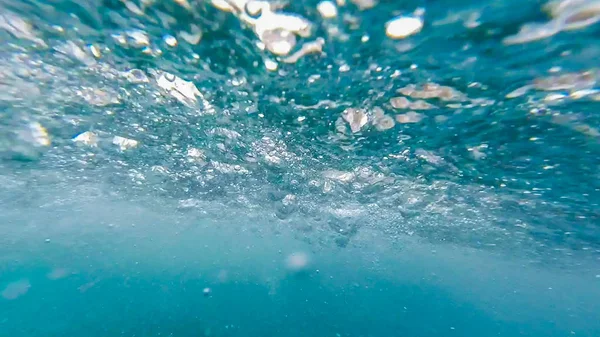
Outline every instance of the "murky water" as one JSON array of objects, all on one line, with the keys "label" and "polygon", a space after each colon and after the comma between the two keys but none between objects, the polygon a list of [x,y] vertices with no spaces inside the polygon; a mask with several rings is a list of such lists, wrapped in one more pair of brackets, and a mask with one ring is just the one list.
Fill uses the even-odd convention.
[{"label": "murky water", "polygon": [[600,1],[592,0],[529,1],[269,1],[220,0],[2,1],[0,10],[0,336],[599,336],[600,328],[600,188],[599,42]]}]

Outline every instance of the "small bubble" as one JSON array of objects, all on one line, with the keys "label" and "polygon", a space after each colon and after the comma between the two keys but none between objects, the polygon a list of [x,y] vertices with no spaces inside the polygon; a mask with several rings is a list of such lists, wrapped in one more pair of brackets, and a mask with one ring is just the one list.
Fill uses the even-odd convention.
[{"label": "small bubble", "polygon": [[93,45],[89,45],[89,48],[92,53],[95,56],[93,57],[100,58],[102,56],[99,48],[98,47],[98,46],[91,44]]},{"label": "small bubble", "polygon": [[112,142],[113,144],[119,146],[119,148],[123,151],[137,146],[138,144],[139,143],[135,140],[129,139],[122,137],[118,136],[114,136]]},{"label": "small bubble", "polygon": [[333,2],[329,1],[322,1],[317,5],[317,9],[322,17],[326,19],[333,18],[337,16],[337,8],[335,4]]},{"label": "small bubble", "polygon": [[376,119],[375,124],[376,129],[379,131],[384,131],[392,128],[395,126],[395,122],[393,118],[389,116],[385,115]]},{"label": "small bubble", "polygon": [[176,78],[177,77],[173,74],[169,73],[165,73],[164,76],[165,79],[170,82],[174,82]]},{"label": "small bubble", "polygon": [[183,39],[190,44],[194,45],[198,44],[201,40],[203,36],[203,34],[201,28],[197,26],[192,24],[191,26],[191,30],[189,33],[185,31],[183,31],[179,34],[182,39]]},{"label": "small bubble", "polygon": [[361,109],[351,108],[346,108],[342,113],[342,117],[350,126],[352,133],[356,133],[360,131],[363,126],[367,124],[368,120],[368,117],[365,112]]},{"label": "small bubble", "polygon": [[90,131],[86,131],[78,135],[71,140],[74,141],[74,142],[87,145],[90,146],[97,146],[97,135]]},{"label": "small bubble", "polygon": [[266,69],[270,71],[274,71],[277,70],[278,66],[278,65],[275,61],[268,59],[267,58],[264,62]]},{"label": "small bubble", "polygon": [[287,30],[281,29],[272,29],[264,32],[261,37],[262,42],[263,42],[268,50],[274,54],[279,55],[287,55],[293,49],[296,44],[296,39],[295,35],[291,32]]},{"label": "small bubble", "polygon": [[48,238],[46,239],[45,240],[46,243],[50,243],[51,241],[52,240]]},{"label": "small bubble", "polygon": [[376,6],[378,2],[377,0],[351,0],[351,2],[355,4],[361,11],[370,9]]},{"label": "small bubble", "polygon": [[385,27],[387,36],[393,39],[402,39],[414,34],[418,33],[423,27],[423,21],[418,17],[405,17],[401,16],[394,19],[386,23]]},{"label": "small bubble", "polygon": [[168,46],[173,47],[177,46],[177,42],[178,43],[176,38],[170,35],[165,35],[163,38],[165,42]]},{"label": "small bubble", "polygon": [[207,297],[211,295],[211,289],[207,287],[203,289],[203,294],[206,298]]},{"label": "small bubble", "polygon": [[407,98],[403,97],[395,97],[390,99],[390,104],[391,104],[393,108],[400,109],[405,109],[409,107],[411,103]]},{"label": "small bubble", "polygon": [[150,44],[150,40],[147,33],[144,31],[136,29],[135,29],[128,32],[127,31],[127,35],[131,40],[131,44],[137,47],[142,47],[151,45]]},{"label": "small bubble", "polygon": [[138,84],[139,83],[145,83],[149,82],[149,81],[147,77],[143,71],[139,69],[131,69],[131,70],[124,74],[124,75],[130,82]]}]

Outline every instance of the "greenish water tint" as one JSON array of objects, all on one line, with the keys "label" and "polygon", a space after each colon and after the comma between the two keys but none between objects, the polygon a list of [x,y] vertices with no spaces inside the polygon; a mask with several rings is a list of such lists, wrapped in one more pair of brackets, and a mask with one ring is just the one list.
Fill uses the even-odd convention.
[{"label": "greenish water tint", "polygon": [[[406,242],[400,253],[391,254],[380,247],[377,252],[352,249],[343,251],[328,249],[312,254],[311,271],[301,275],[284,271],[280,251],[303,248],[288,237],[265,237],[271,247],[249,246],[235,249],[237,245],[260,241],[245,233],[228,242],[223,233],[210,235],[211,229],[203,228],[192,233],[196,239],[179,241],[177,248],[174,243],[156,243],[161,251],[145,252],[145,261],[127,261],[134,254],[128,246],[73,258],[67,264],[80,269],[57,271],[55,266],[37,262],[3,272],[2,281],[26,277],[32,287],[17,300],[5,302],[2,307],[3,334],[10,335],[163,336],[262,336],[266,335],[367,336],[394,335],[421,336],[515,336],[563,336],[573,334],[592,337],[598,332],[598,323],[593,318],[600,308],[597,300],[600,294],[594,279],[584,280],[580,275],[522,265],[477,252],[458,249],[443,249],[434,253],[426,245]],[[48,250],[48,260],[61,255]],[[204,287],[211,287],[211,296],[203,295]],[[217,245],[225,256],[213,255]]]},{"label": "greenish water tint", "polygon": [[[600,116],[597,112],[600,96],[597,35],[600,3],[595,0],[526,1],[337,1],[337,17],[322,17],[315,1],[135,1],[2,1],[0,12],[0,337],[28,336],[304,336],[509,337],[600,336]],[[386,23],[399,17],[418,25],[405,39],[394,39]]]},{"label": "greenish water tint", "polygon": [[[185,223],[183,217],[164,214],[159,208],[145,209],[120,202],[114,204],[96,203],[95,208],[104,214],[87,211],[91,218],[65,217],[53,222],[52,210],[32,212],[24,217],[48,222],[67,231],[60,234],[56,229],[49,243],[39,234],[49,232],[43,226],[3,251],[2,286],[25,281],[28,287],[13,300],[4,299],[0,311],[2,318],[2,335],[51,336],[58,335],[113,336],[262,336],[266,335],[369,336],[394,335],[421,336],[519,336],[595,336],[599,330],[598,322],[593,318],[600,309],[598,279],[588,272],[593,265],[583,264],[564,266],[537,264],[514,255],[510,257],[462,247],[435,245],[408,238],[391,240],[374,232],[364,231],[354,239],[352,247],[321,246],[305,242],[293,234],[252,231],[244,219],[230,217],[220,222]],[[309,258],[306,268],[300,271],[286,266],[286,257],[293,252],[305,252]],[[113,223],[109,231],[90,232],[93,225]],[[205,288],[211,289],[210,296],[203,294]]]}]

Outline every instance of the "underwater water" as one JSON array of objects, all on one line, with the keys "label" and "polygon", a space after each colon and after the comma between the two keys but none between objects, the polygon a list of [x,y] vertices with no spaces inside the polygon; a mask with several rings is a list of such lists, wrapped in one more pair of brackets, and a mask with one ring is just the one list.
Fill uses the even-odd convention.
[{"label": "underwater water", "polygon": [[375,337],[600,336],[600,42],[600,0],[385,1],[381,0],[291,1],[221,0],[0,0],[0,337],[31,336],[254,336]]}]

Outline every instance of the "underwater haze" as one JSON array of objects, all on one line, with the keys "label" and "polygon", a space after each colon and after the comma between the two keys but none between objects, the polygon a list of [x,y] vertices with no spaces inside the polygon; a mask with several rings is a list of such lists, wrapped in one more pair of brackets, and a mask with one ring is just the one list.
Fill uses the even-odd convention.
[{"label": "underwater haze", "polygon": [[144,337],[149,336],[193,337],[391,337],[599,337],[600,329],[600,0],[322,0],[0,0],[0,337]]}]

